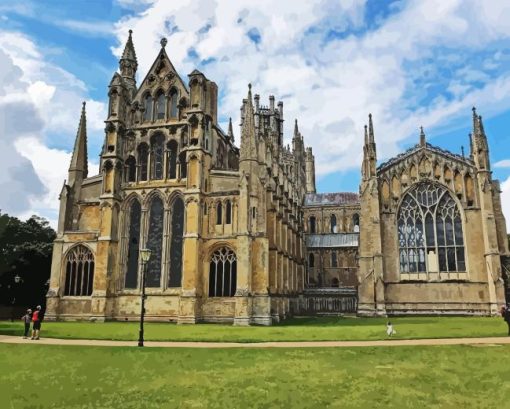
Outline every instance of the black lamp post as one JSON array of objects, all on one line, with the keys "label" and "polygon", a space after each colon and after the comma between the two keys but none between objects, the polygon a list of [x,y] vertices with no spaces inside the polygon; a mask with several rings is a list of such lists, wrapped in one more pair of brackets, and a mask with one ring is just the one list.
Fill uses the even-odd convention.
[{"label": "black lamp post", "polygon": [[151,255],[151,249],[140,249],[140,256],[142,264],[142,269],[141,292],[141,305],[140,324],[138,344],[139,348],[144,346],[144,331],[145,299],[145,287],[146,271],[146,267]]}]

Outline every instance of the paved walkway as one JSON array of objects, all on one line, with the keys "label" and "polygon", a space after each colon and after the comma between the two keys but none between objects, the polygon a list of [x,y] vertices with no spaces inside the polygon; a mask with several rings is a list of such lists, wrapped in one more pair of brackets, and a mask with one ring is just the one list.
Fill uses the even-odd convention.
[{"label": "paved walkway", "polygon": [[[363,347],[396,346],[453,345],[479,345],[494,346],[504,344],[510,344],[510,337],[488,337],[486,338],[460,338],[426,339],[398,340],[394,339],[371,341],[310,341],[243,343],[233,342],[184,342],[162,341],[146,341],[144,346],[149,347],[178,348],[295,348],[324,347]],[[44,338],[37,341],[14,336],[10,336],[0,335],[0,343],[15,344],[29,344],[90,346],[116,346],[121,347],[132,346],[137,346],[137,341],[89,340]]]}]

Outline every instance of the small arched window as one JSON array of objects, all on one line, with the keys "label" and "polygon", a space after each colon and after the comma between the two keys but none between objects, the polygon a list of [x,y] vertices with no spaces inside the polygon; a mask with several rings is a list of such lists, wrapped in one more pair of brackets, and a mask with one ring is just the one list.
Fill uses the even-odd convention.
[{"label": "small arched window", "polygon": [[179,154],[180,172],[180,177],[183,179],[187,177],[187,169],[186,152],[182,152]]},{"label": "small arched window", "polygon": [[150,121],[152,120],[153,100],[151,95],[147,94],[144,99],[144,121]]},{"label": "small arched window", "polygon": [[338,266],[337,259],[337,254],[334,250],[331,254],[331,265],[332,267],[336,267]]},{"label": "small arched window", "polygon": [[159,119],[165,119],[166,104],[165,97],[163,91],[160,91],[157,96],[156,101],[156,118]]},{"label": "small arched window", "polygon": [[360,222],[359,220],[359,216],[358,214],[354,214],[353,217],[353,231],[355,232],[359,232],[359,226]]},{"label": "small arched window", "polygon": [[151,157],[152,167],[151,165],[152,170],[151,179],[155,179],[158,180],[163,179],[164,169],[163,170],[164,162],[164,137],[162,134],[158,134],[152,137],[151,149],[152,153]]},{"label": "small arched window", "polygon": [[227,200],[225,206],[225,223],[227,224],[231,224],[232,220],[232,206],[230,200]]},{"label": "small arched window", "polygon": [[331,233],[336,233],[337,231],[337,220],[335,215],[333,213],[330,218],[330,223]]},{"label": "small arched window", "polygon": [[174,140],[172,140],[168,142],[167,147],[167,178],[170,179],[176,179],[177,175],[177,142]]},{"label": "small arched window", "polygon": [[309,227],[310,233],[315,233],[316,231],[316,220],[315,216],[311,216],[309,219]]},{"label": "small arched window", "polygon": [[139,175],[139,180],[142,181],[146,181],[148,176],[148,148],[147,144],[143,143],[139,145],[138,150],[138,158],[140,166]]},{"label": "small arched window", "polygon": [[170,92],[170,118],[178,118],[178,93],[176,89],[172,88]]},{"label": "small arched window", "polygon": [[313,268],[314,266],[314,255],[315,254],[311,253],[309,255],[308,265]]},{"label": "small arched window", "polygon": [[126,161],[126,181],[129,182],[135,182],[136,180],[136,160],[133,156],[129,156],[127,160]]},{"label": "small arched window", "polygon": [[90,296],[93,290],[94,270],[95,266],[94,257],[91,251],[86,247],[82,245],[78,245],[69,251],[66,257],[66,272],[64,292],[64,296]]},{"label": "small arched window", "polygon": [[221,225],[222,223],[222,203],[220,202],[218,202],[216,208],[216,223],[217,225]]},{"label": "small arched window", "polygon": [[237,283],[237,267],[236,254],[231,250],[227,248],[221,248],[213,253],[210,262],[209,285],[209,297],[232,297],[235,295]]}]

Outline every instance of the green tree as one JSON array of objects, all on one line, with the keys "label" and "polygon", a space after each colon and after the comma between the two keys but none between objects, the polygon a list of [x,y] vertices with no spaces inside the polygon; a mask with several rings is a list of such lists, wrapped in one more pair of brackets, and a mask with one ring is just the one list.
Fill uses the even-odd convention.
[{"label": "green tree", "polygon": [[47,283],[50,276],[52,248],[52,243],[56,236],[55,231],[49,226],[49,222],[43,218],[34,215],[26,221],[22,221],[15,217],[0,213],[0,304],[9,305],[22,305],[31,306],[45,303],[45,294],[47,290]]}]

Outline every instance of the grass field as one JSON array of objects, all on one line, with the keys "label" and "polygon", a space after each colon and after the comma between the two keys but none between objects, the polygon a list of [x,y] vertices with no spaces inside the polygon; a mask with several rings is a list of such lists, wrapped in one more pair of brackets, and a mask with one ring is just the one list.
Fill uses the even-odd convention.
[{"label": "grass field", "polygon": [[32,345],[0,345],[0,406],[7,409],[38,408],[121,408],[125,409],[162,408],[436,408],[507,408],[510,394],[510,346],[457,346],[303,349],[262,349],[225,350],[138,348],[81,347]]},{"label": "grass field", "polygon": [[[387,318],[336,318],[295,318],[271,327],[254,326],[248,327],[234,327],[230,325],[209,324],[191,325],[179,325],[168,323],[146,323],[145,336],[147,340],[184,341],[214,341],[247,342],[280,341],[364,340],[386,339],[385,326]],[[391,319],[397,332],[396,339],[471,337],[506,336],[508,331],[505,323],[501,318],[475,317],[404,317]],[[41,335],[45,337],[62,338],[132,340],[136,340],[138,336],[138,322],[114,322],[102,323],[80,322],[43,322]],[[0,325],[0,335],[23,335],[23,323],[2,321]]]}]

